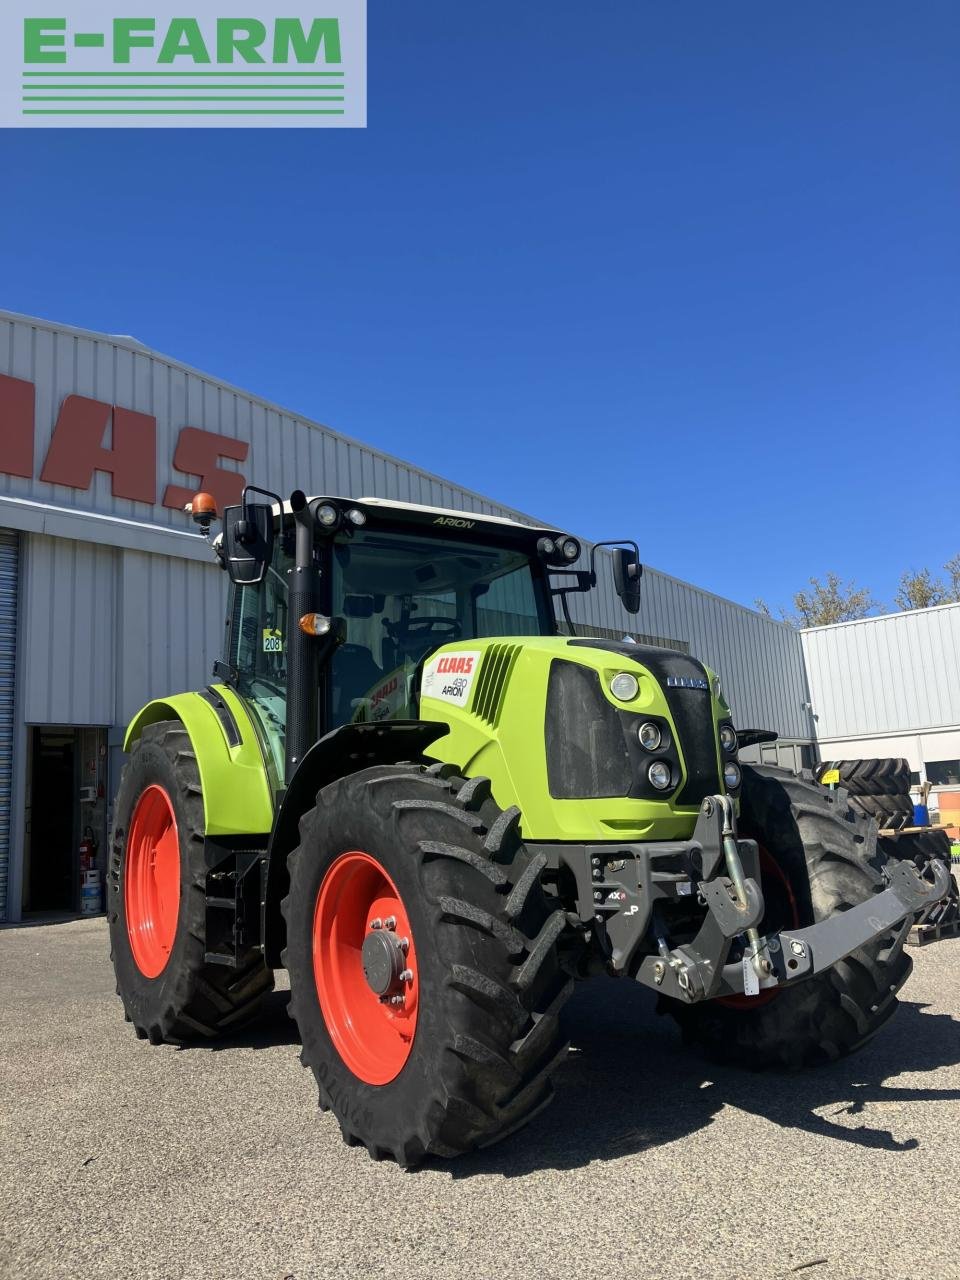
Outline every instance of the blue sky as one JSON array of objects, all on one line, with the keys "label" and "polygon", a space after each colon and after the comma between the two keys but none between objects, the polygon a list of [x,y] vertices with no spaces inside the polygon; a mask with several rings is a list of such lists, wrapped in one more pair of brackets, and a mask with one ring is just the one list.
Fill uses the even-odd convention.
[{"label": "blue sky", "polygon": [[134,335],[150,345],[511,505],[592,537],[636,535],[647,563],[737,600],[785,603],[809,575],[835,570],[890,600],[901,568],[941,562],[960,551],[960,370],[957,302],[960,9],[954,0],[806,0],[684,0],[459,4],[369,0],[369,128],[365,131],[3,131],[0,135],[0,306],[82,326]]}]

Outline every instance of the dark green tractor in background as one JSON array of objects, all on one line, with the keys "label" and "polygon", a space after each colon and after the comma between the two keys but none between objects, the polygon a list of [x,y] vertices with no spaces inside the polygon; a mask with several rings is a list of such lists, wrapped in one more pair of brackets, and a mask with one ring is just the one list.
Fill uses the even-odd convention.
[{"label": "dark green tractor in background", "polygon": [[[224,1035],[255,1014],[278,966],[288,969],[292,1009],[323,1108],[334,1110],[346,1140],[406,1165],[491,1143],[524,1123],[551,1098],[550,1074],[565,1053],[559,1015],[575,979],[605,972],[650,986],[689,1038],[716,1056],[752,1067],[814,1065],[852,1051],[886,1022],[910,969],[903,939],[948,888],[945,868],[887,860],[878,850],[875,825],[851,811],[844,794],[780,769],[739,764],[738,748],[763,736],[736,727],[716,675],[687,654],[574,634],[566,598],[597,585],[598,549],[581,570],[581,544],[566,534],[504,520],[369,499],[250,497],[227,511],[216,551],[232,582],[224,655],[208,688],[152,701],[130,723],[112,841],[108,910],[119,993],[137,1033],[155,1042]],[[617,591],[628,613],[638,612],[641,569],[634,544],[610,544]],[[214,512],[201,494],[192,512],[206,532]]]}]

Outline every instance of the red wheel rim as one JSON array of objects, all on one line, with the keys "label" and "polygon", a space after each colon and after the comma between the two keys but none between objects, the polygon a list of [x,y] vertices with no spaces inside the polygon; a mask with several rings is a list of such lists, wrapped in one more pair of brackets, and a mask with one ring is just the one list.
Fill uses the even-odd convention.
[{"label": "red wheel rim", "polygon": [[[365,852],[353,851],[341,854],[326,872],[315,905],[312,942],[315,982],[322,1014],[338,1053],[353,1074],[370,1085],[386,1085],[400,1073],[411,1053],[417,1021],[419,979],[413,935],[404,903],[392,879],[377,860]],[[403,968],[384,995],[378,995],[367,981],[361,952],[366,937],[377,930],[384,930],[388,947],[399,947]]]},{"label": "red wheel rim", "polygon": [[[790,919],[782,923],[779,927],[796,928],[801,924],[795,896],[788,878],[779,864],[761,844],[758,846],[761,880],[775,881],[785,892],[789,907]],[[717,998],[717,1003],[735,1009],[755,1010],[768,1004],[780,994],[781,987],[762,988],[755,996],[741,995],[734,995]]]},{"label": "red wheel rim", "polygon": [[127,931],[134,962],[146,978],[156,978],[167,965],[176,934],[179,911],[180,883],[180,854],[178,830],[171,800],[162,786],[150,785],[140,794],[132,816],[127,840],[124,895]]}]

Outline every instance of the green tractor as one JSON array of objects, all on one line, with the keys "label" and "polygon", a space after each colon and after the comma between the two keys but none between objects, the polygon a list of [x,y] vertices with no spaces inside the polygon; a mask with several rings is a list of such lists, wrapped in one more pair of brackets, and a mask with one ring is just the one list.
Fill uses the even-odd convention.
[{"label": "green tractor", "polygon": [[[608,563],[625,610],[639,612],[641,568],[635,543],[611,543],[602,557],[566,534],[502,519],[374,499],[280,497],[249,485],[212,546],[232,582],[224,651],[208,688],[151,701],[128,726],[107,881],[112,956],[127,1020],[151,1043],[227,1035],[256,1014],[278,967],[288,970],[291,1008],[323,1108],[333,1110],[346,1141],[406,1166],[488,1145],[527,1122],[551,1099],[551,1074],[566,1050],[559,1016],[575,980],[601,973],[648,985],[688,1038],[712,1056],[751,1067],[815,1065],[854,1050],[888,1020],[910,968],[903,941],[948,888],[942,864],[920,867],[879,854],[875,825],[851,811],[845,794],[784,770],[739,764],[738,748],[775,735],[736,728],[716,675],[682,652],[575,634],[567,597],[592,590]],[[213,500],[198,494],[192,515],[209,538]]]}]

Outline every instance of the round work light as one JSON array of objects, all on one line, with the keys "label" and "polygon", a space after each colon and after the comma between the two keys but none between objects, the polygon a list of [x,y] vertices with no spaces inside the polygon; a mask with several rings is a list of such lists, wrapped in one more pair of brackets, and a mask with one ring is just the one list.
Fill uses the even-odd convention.
[{"label": "round work light", "polygon": [[671,780],[671,770],[669,764],[662,760],[653,762],[649,767],[648,772],[648,778],[652,785],[659,791],[665,791],[670,788]]}]

